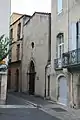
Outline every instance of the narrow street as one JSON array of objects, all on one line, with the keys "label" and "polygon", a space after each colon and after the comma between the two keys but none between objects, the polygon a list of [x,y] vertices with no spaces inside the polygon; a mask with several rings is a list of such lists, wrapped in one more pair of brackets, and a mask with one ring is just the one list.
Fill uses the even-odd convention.
[{"label": "narrow street", "polygon": [[48,114],[42,110],[38,108],[31,104],[30,104],[25,100],[21,98],[17,97],[13,95],[10,95],[9,93],[7,100],[7,105],[1,105],[0,108],[0,120],[6,120],[4,119],[8,120],[12,120],[16,119],[17,120],[17,119],[22,120],[42,120],[40,119],[45,120],[61,120],[59,119],[54,116],[52,116]]},{"label": "narrow street", "polygon": [[11,94],[9,93],[7,98],[7,102],[6,105],[0,105],[0,120],[6,120],[4,119],[11,120],[17,119],[22,120],[42,120],[40,119],[45,120],[80,120],[79,114],[79,110],[78,112],[77,110],[78,114],[76,115],[75,111],[71,111],[71,109],[69,109],[67,110],[64,106],[64,108],[61,106],[54,103],[49,102],[51,101],[43,100],[42,98],[33,96],[26,95],[22,93],[23,94],[17,93],[11,93]]},{"label": "narrow street", "polygon": [[28,108],[26,109],[22,108],[18,109],[14,109],[10,108],[12,109],[0,109],[0,119],[2,120],[6,120],[4,119],[9,120],[61,120],[55,117],[53,117],[47,114],[36,108]]}]

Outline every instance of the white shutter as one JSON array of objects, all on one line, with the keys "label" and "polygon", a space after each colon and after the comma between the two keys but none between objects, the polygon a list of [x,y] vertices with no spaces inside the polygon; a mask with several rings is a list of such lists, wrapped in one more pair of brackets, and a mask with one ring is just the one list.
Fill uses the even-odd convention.
[{"label": "white shutter", "polygon": [[78,22],[78,48],[80,48],[80,22]]},{"label": "white shutter", "polygon": [[71,23],[69,26],[69,51],[75,50],[77,45],[76,44],[77,40],[76,39],[76,23]]}]

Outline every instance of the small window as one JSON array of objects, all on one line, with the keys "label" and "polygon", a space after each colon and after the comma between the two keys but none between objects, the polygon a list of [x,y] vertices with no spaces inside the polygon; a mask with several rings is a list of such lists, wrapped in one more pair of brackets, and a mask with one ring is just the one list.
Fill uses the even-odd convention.
[{"label": "small window", "polygon": [[17,36],[17,40],[20,40],[21,30],[21,23],[19,23],[18,26]]},{"label": "small window", "polygon": [[58,13],[59,15],[62,11],[62,0],[57,0],[58,2]]},{"label": "small window", "polygon": [[31,43],[32,48],[34,48],[34,42]]},{"label": "small window", "polygon": [[12,41],[13,37],[13,29],[11,29],[10,32],[10,38]]}]

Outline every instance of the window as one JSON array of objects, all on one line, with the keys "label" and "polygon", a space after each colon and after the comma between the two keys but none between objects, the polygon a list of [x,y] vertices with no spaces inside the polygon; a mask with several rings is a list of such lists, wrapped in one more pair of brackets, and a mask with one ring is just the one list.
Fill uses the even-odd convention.
[{"label": "window", "polygon": [[17,60],[19,60],[20,54],[20,44],[18,44],[17,47]]},{"label": "window", "polygon": [[62,12],[62,0],[57,0],[58,4],[58,14]]},{"label": "window", "polygon": [[76,25],[77,29],[76,27],[77,31],[77,48],[80,48],[80,21],[78,21]]},{"label": "window", "polygon": [[13,39],[13,29],[11,29],[10,32],[10,39]]},{"label": "window", "polygon": [[[10,41],[12,44],[13,36],[13,29],[11,29],[10,32]],[[9,55],[9,64],[11,62],[12,54],[12,50],[10,50]]]},{"label": "window", "polygon": [[57,37],[57,51],[56,49],[57,53],[57,58],[62,58],[62,55],[64,51],[64,40],[63,33],[60,33]]},{"label": "window", "polygon": [[20,40],[21,28],[21,23],[19,23],[18,26],[17,36],[17,40]]},{"label": "window", "polygon": [[32,48],[34,48],[34,42],[32,42],[31,45]]}]

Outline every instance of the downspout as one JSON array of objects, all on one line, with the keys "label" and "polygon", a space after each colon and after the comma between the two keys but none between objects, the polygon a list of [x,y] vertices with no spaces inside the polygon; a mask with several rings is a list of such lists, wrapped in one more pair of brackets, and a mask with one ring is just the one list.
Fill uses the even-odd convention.
[{"label": "downspout", "polygon": [[44,96],[46,99],[46,75],[47,71],[46,73],[47,69],[47,66],[49,65],[46,65],[45,68],[45,85]]},{"label": "downspout", "polygon": [[[70,73],[71,77],[71,85],[70,88],[71,86],[70,92],[71,90],[71,98],[72,104],[74,104],[73,93],[73,72],[72,74],[69,70],[68,72]],[[68,53],[69,51],[69,0],[68,1]]]},{"label": "downspout", "polygon": [[45,67],[45,85],[44,96],[46,99],[46,80],[47,68],[48,66],[51,62],[51,13],[49,13],[49,29],[48,34],[49,32],[48,45],[48,56],[47,65]]},{"label": "downspout", "polygon": [[73,107],[74,107],[74,103],[73,94],[73,73],[69,72],[71,76],[71,81],[70,88],[71,86],[70,90],[71,94],[70,93],[71,101],[70,106]]}]

